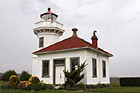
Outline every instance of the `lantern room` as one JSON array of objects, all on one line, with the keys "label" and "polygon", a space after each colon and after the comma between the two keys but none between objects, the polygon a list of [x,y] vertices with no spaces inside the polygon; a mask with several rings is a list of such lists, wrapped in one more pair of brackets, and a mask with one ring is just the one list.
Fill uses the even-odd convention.
[{"label": "lantern room", "polygon": [[54,21],[52,22],[57,21],[57,17],[59,16],[51,12],[51,8],[48,8],[48,12],[46,12],[40,15],[41,19],[47,21]]}]

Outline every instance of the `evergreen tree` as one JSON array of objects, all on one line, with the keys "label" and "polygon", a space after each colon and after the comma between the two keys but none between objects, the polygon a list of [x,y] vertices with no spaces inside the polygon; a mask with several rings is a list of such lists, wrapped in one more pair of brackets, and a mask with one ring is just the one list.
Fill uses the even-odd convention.
[{"label": "evergreen tree", "polygon": [[31,76],[31,74],[30,74],[26,71],[22,71],[20,76],[20,80],[23,81],[28,81]]},{"label": "evergreen tree", "polygon": [[78,82],[84,78],[84,73],[81,74],[81,73],[84,69],[87,64],[86,63],[85,61],[83,64],[80,65],[82,66],[78,65],[78,69],[77,70],[69,71],[71,72],[67,71],[64,70],[65,77],[67,78],[67,82],[66,80],[65,85],[68,85],[73,86],[78,83]]},{"label": "evergreen tree", "polygon": [[13,70],[9,70],[4,73],[2,79],[3,77],[3,81],[9,81],[10,76],[12,75],[16,75],[17,77],[17,73]]}]

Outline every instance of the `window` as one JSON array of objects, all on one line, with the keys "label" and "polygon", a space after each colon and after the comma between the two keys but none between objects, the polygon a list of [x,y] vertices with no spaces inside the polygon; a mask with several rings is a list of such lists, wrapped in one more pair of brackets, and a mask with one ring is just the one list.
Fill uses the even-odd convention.
[{"label": "window", "polygon": [[71,71],[76,70],[78,68],[79,58],[71,58]]},{"label": "window", "polygon": [[106,77],[106,62],[104,61],[102,61],[102,65],[103,73],[103,77]]},{"label": "window", "polygon": [[92,67],[93,73],[93,77],[97,77],[97,64],[96,59],[93,58],[92,61]]},{"label": "window", "polygon": [[63,59],[57,59],[59,60],[54,60],[55,67],[56,66],[65,65],[65,60]]},{"label": "window", "polygon": [[42,77],[49,77],[49,61],[47,60],[43,60],[42,63]]},{"label": "window", "polygon": [[42,47],[44,47],[44,37],[40,37],[39,40],[39,48]]}]

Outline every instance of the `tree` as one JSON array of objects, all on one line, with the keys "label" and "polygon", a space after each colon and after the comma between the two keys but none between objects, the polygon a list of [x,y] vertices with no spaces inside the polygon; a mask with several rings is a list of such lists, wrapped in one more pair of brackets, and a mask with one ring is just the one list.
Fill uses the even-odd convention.
[{"label": "tree", "polygon": [[3,77],[3,81],[9,81],[10,76],[12,75],[16,75],[17,77],[17,73],[13,70],[9,70],[4,73],[2,79]]},{"label": "tree", "polygon": [[78,83],[78,82],[84,78],[84,72],[82,75],[81,73],[84,69],[87,64],[86,63],[85,61],[83,64],[80,65],[82,66],[78,65],[78,69],[76,70],[71,71],[69,72],[64,70],[63,73],[64,71],[65,76],[67,79],[67,81],[65,81],[65,85],[73,86]]},{"label": "tree", "polygon": [[30,76],[31,78],[31,73],[30,75],[27,71],[22,71],[20,77],[20,78],[21,81],[25,81],[29,80]]}]

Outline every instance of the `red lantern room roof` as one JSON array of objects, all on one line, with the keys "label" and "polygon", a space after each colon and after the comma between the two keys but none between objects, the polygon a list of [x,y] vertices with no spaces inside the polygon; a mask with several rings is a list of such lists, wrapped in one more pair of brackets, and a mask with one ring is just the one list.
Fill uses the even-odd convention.
[{"label": "red lantern room roof", "polygon": [[40,15],[41,18],[44,14],[45,15],[50,14],[56,16],[57,17],[59,16],[51,12],[51,8],[48,8],[48,12],[46,12]]}]

